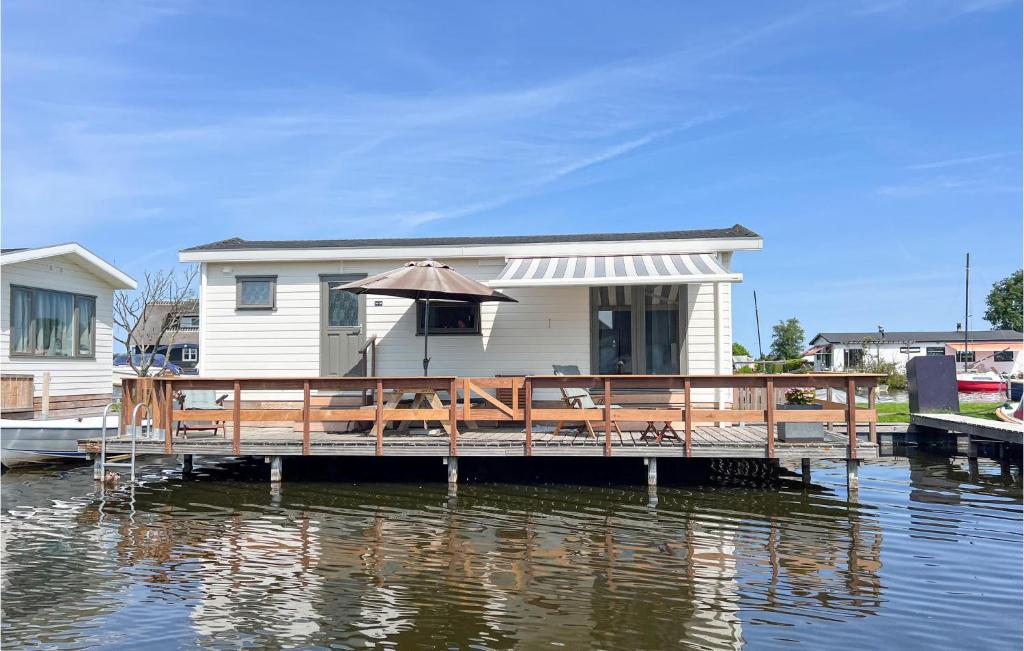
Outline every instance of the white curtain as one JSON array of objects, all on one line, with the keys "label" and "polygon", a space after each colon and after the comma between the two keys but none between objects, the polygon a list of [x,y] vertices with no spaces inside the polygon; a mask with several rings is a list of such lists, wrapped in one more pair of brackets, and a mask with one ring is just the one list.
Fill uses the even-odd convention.
[{"label": "white curtain", "polygon": [[36,291],[34,304],[36,323],[36,336],[35,353],[49,356],[71,356],[73,352],[73,306],[74,300],[73,295],[46,291]]},{"label": "white curtain", "polygon": [[11,296],[12,306],[11,339],[11,353],[32,353],[31,321],[32,320],[31,301],[32,293],[28,290],[20,288],[12,288]]},{"label": "white curtain", "polygon": [[77,343],[79,355],[90,355],[94,354],[93,345],[93,333],[95,321],[95,300],[91,298],[81,297],[76,298],[78,312],[77,317]]}]

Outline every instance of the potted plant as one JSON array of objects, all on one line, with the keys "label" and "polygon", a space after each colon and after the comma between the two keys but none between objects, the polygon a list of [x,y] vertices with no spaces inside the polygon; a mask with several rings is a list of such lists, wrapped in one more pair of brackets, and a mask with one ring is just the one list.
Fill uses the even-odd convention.
[{"label": "potted plant", "polygon": [[[778,439],[783,442],[788,441],[806,442],[823,440],[824,436],[823,424],[819,422],[782,422],[777,424]],[[811,388],[792,388],[785,392],[786,405],[777,405],[778,410],[821,410],[823,405],[815,403],[815,391]]]}]

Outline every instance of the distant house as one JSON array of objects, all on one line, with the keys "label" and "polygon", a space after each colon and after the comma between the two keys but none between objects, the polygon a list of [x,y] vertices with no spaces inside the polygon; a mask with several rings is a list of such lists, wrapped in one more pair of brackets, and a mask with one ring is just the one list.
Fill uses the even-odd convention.
[{"label": "distant house", "polygon": [[859,367],[866,354],[884,361],[906,364],[913,357],[924,355],[955,355],[958,362],[977,363],[981,368],[1007,373],[1013,368],[1015,360],[1024,347],[1024,333],[1008,330],[972,331],[968,333],[968,341],[965,347],[964,331],[889,332],[825,332],[817,334],[811,341],[811,347],[804,355],[813,355],[815,370],[838,371]]},{"label": "distant house", "polygon": [[41,416],[45,410],[50,418],[98,415],[112,399],[113,294],[115,290],[136,288],[135,280],[78,244],[71,243],[38,248],[4,249],[0,253],[3,280],[0,295],[0,356],[2,360],[4,393],[3,409],[6,417],[32,418]]},{"label": "distant house", "polygon": [[[136,336],[136,344],[133,352],[154,352],[168,354],[171,362],[183,368],[197,368],[199,359],[200,323],[199,300],[187,301],[180,310],[173,314],[173,304],[169,302],[152,302],[146,306],[145,325]],[[165,333],[160,338],[161,330]],[[159,337],[160,343],[156,344]]]}]

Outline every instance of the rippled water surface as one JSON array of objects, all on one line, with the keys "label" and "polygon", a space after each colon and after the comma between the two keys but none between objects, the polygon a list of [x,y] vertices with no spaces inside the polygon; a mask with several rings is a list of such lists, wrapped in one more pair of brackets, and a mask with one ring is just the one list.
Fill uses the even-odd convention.
[{"label": "rippled water surface", "polygon": [[857,503],[848,502],[841,466],[828,463],[815,466],[816,489],[805,493],[795,482],[772,488],[714,486],[659,489],[653,501],[645,488],[603,488],[557,485],[465,484],[452,496],[445,485],[285,482],[279,492],[231,467],[207,467],[187,482],[170,466],[148,466],[144,486],[100,491],[86,467],[12,471],[3,476],[2,628],[4,648],[169,648],[380,647],[657,649],[662,648],[1021,648],[1022,501],[1018,467],[1008,476],[993,462],[981,461],[980,474],[969,473],[966,460],[917,455],[865,464]]}]

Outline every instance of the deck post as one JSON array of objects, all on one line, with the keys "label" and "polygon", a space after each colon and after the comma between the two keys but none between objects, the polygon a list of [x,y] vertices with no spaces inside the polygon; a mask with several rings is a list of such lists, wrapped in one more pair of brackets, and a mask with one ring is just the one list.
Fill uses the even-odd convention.
[{"label": "deck post", "polygon": [[979,473],[979,466],[978,455],[979,457],[978,442],[972,437],[968,436],[967,452],[969,477],[971,481],[975,481]]},{"label": "deck post", "polygon": [[532,381],[530,377],[526,377],[524,382],[525,392],[524,418],[525,436],[525,456],[532,456],[532,394],[533,392]]},{"label": "deck post", "polygon": [[848,445],[848,458],[854,460],[857,458],[857,449],[858,445],[857,436],[856,413],[856,387],[854,377],[848,377],[846,386],[847,388],[847,403],[846,407],[847,415]]},{"label": "deck post", "polygon": [[775,444],[775,400],[774,381],[770,376],[766,381],[766,422],[767,440],[766,455],[769,460],[775,457],[774,442]]},{"label": "deck post", "polygon": [[810,458],[801,458],[801,476],[803,485],[807,487],[811,485],[811,462]]},{"label": "deck post", "polygon": [[847,484],[848,492],[852,493],[858,491],[859,487],[858,467],[859,461],[855,458],[849,458],[846,460],[847,472]]},{"label": "deck post", "polygon": [[182,456],[182,475],[188,475],[192,474],[193,470],[193,454],[186,454]]},{"label": "deck post", "polygon": [[449,486],[458,484],[458,456],[450,456],[445,458],[445,462],[447,466],[447,476]]},{"label": "deck post", "polygon": [[241,424],[241,417],[240,413],[241,407],[241,393],[240,382],[236,380],[233,385],[233,453],[236,455],[240,454]]},{"label": "deck post", "polygon": [[[449,436],[450,442],[450,454],[454,457],[457,453],[457,439],[458,435],[457,424],[458,388],[457,380],[453,378],[450,382],[449,395],[450,393],[449,414],[449,426],[450,432]],[[469,405],[468,396],[468,389],[466,392],[466,404]]]},{"label": "deck post", "polygon": [[[830,385],[826,390],[826,408],[831,409],[831,405],[834,401],[833,389]],[[825,427],[826,431],[832,432],[834,428],[834,423],[830,420],[825,423]]]},{"label": "deck post", "polygon": [[307,379],[303,385],[303,396],[302,419],[303,432],[302,451],[303,455],[310,455],[310,405],[311,401],[310,390],[310,383]]},{"label": "deck post", "polygon": [[684,444],[685,456],[688,458],[692,456],[692,440],[693,418],[693,407],[691,401],[692,386],[690,378],[686,377],[684,381]]},{"label": "deck post", "polygon": [[647,483],[649,487],[653,487],[657,486],[657,457],[649,457],[644,459],[645,463],[647,466]]},{"label": "deck post", "polygon": [[[875,412],[876,407],[877,385],[871,385],[868,390],[868,409]],[[869,440],[873,443],[877,444],[878,440],[877,435],[877,424],[876,426],[877,417],[869,422]]]},{"label": "deck post", "polygon": [[612,452],[612,440],[611,436],[612,430],[611,384],[610,379],[606,377],[603,382],[603,387],[605,442],[605,456],[611,456]]},{"label": "deck post", "polygon": [[94,480],[102,480],[103,478],[102,454],[94,454],[92,459],[93,461],[93,476]]},{"label": "deck post", "polygon": [[284,457],[267,457],[266,459],[270,464],[270,483],[281,483],[283,473],[282,469]]},{"label": "deck post", "polygon": [[968,458],[976,460],[979,456],[978,449],[978,442],[972,437],[968,435],[967,450],[967,454]]},{"label": "deck post", "polygon": [[173,434],[173,391],[171,381],[165,378],[164,383],[163,416],[165,431],[165,453],[172,454],[173,444],[172,438]]},{"label": "deck post", "polygon": [[384,405],[383,386],[383,382],[378,378],[375,385],[375,426],[374,426],[376,437],[375,452],[376,456],[382,456],[383,452],[383,431],[385,424],[383,417]]}]

